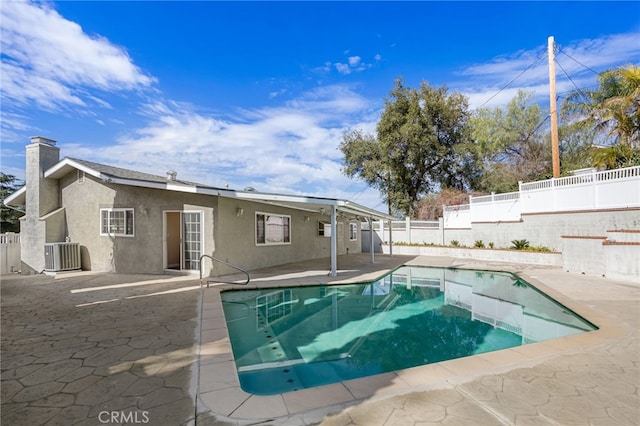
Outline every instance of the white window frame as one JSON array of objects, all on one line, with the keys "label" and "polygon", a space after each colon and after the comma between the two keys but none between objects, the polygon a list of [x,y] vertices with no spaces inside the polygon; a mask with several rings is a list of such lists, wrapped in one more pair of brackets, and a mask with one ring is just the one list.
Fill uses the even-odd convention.
[{"label": "white window frame", "polygon": [[356,241],[358,240],[357,235],[358,231],[358,227],[357,223],[351,222],[349,224],[349,240],[352,241]]},{"label": "white window frame", "polygon": [[[254,225],[255,223],[254,233],[255,245],[259,246],[290,245],[292,240],[292,223],[290,215],[278,214],[263,212],[255,212],[255,218]],[[266,224],[268,217],[273,217],[286,218],[288,221],[288,241],[284,241],[286,236],[283,233],[283,241],[273,242],[267,241],[267,233]],[[258,242],[258,216],[264,216],[265,225],[264,234],[264,242]]]},{"label": "white window frame", "polygon": [[[121,237],[135,237],[135,213],[133,208],[101,208],[100,211],[100,236]],[[108,213],[106,219],[109,226],[111,222],[111,212],[124,212],[124,233],[114,233],[109,229],[105,232],[103,220],[104,213]],[[128,217],[127,212],[131,213],[130,219],[132,222],[130,227],[131,229],[131,234],[126,233],[129,227],[127,221]]]}]

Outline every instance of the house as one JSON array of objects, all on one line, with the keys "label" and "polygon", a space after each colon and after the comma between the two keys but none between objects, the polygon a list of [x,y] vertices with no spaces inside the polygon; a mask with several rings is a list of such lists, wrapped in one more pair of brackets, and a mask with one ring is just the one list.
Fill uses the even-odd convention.
[{"label": "house", "polygon": [[[242,191],[204,185],[180,180],[175,172],[169,171],[166,176],[158,176],[73,158],[60,159],[60,151],[54,140],[34,136],[26,149],[26,185],[5,200],[6,206],[24,206],[26,214],[21,220],[22,257],[23,271],[42,272],[45,268],[44,244],[68,241],[80,244],[82,270],[159,274],[171,271],[200,271],[201,255],[209,255],[247,270],[317,258],[330,258],[331,275],[337,274],[337,255],[361,252],[360,227],[363,220],[392,219],[387,215],[346,200],[258,192],[249,187]],[[203,272],[215,275],[231,272],[223,264],[213,265],[208,261]]]}]

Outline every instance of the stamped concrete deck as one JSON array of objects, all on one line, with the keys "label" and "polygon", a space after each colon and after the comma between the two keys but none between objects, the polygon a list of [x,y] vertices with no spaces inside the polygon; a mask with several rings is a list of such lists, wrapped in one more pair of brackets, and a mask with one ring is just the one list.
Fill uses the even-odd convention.
[{"label": "stamped concrete deck", "polygon": [[130,424],[173,425],[193,423],[195,418],[195,387],[192,370],[196,367],[200,287],[193,277],[148,276],[140,275],[94,274],[83,273],[59,274],[56,278],[45,276],[2,276],[1,293],[1,424],[9,426]]},{"label": "stamped concrete deck", "polygon": [[[420,424],[527,425],[640,425],[640,283],[628,283],[562,272],[558,269],[519,265],[477,263],[467,260],[378,256],[372,266],[367,255],[340,256],[338,278],[327,277],[328,261],[302,262],[253,272],[251,286],[262,287],[364,281],[376,278],[395,266],[406,263],[515,271],[600,327],[596,332],[330,385],[266,398],[245,394],[239,387],[220,303],[219,291],[230,286],[216,285],[201,292],[198,281],[190,277],[150,276],[76,273],[57,276],[2,277],[1,394],[1,423],[9,425],[105,425],[104,412],[130,416],[119,423],[144,423],[155,425],[230,425],[253,424],[294,425],[416,425]],[[107,424],[120,424],[110,418]]]}]

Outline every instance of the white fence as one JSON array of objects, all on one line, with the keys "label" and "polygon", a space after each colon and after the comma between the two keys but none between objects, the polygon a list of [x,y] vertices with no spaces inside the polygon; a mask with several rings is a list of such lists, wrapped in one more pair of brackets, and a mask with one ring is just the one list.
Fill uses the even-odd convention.
[{"label": "white fence", "polygon": [[495,194],[470,198],[470,216],[471,222],[493,222],[516,221],[520,220],[521,216],[520,192],[512,192],[511,193]]},{"label": "white fence", "polygon": [[529,213],[586,210],[594,210],[635,207],[640,206],[640,166],[592,173],[542,181],[520,184],[520,188],[522,207],[522,213]]},{"label": "white fence", "polygon": [[[374,249],[381,250],[380,244],[384,242],[445,245],[457,241],[460,245],[472,246],[477,242],[494,243],[496,247],[508,247],[514,239],[525,238],[535,245],[543,245],[559,251],[563,246],[561,235],[602,235],[607,229],[636,229],[638,214],[636,209],[640,208],[640,166],[602,172],[595,172],[569,177],[522,184],[517,192],[470,197],[470,204],[443,207],[443,216],[440,221],[417,221],[409,220],[374,223],[374,232],[363,234],[362,250],[367,253],[370,249],[370,238],[374,238]],[[555,213],[581,211],[589,215],[588,219],[580,214],[570,218]],[[363,223],[362,230],[367,232],[369,224]]]},{"label": "white fence", "polygon": [[21,265],[20,256],[20,234],[12,233],[0,234],[0,275],[9,274],[20,270]]},{"label": "white fence", "polygon": [[454,228],[465,229],[471,227],[471,207],[468,203],[467,205],[443,206],[443,215],[444,227],[449,229]]},{"label": "white fence", "polygon": [[[408,243],[417,243],[430,242],[436,244],[441,242],[441,225],[440,221],[418,221],[407,218],[405,221],[392,221],[390,229],[389,222],[381,221],[374,223],[374,230],[378,234],[380,241],[388,241],[392,239],[396,242],[400,241]],[[368,230],[368,226],[363,223],[362,230]],[[363,244],[363,250],[368,251],[368,248]]]},{"label": "white fence", "polygon": [[490,195],[470,198],[470,204],[446,207],[443,212],[445,228],[469,228],[472,222],[499,222],[520,221],[522,214],[532,213],[616,209],[621,208],[640,207],[640,166],[592,173],[528,183],[520,183],[518,192]]}]

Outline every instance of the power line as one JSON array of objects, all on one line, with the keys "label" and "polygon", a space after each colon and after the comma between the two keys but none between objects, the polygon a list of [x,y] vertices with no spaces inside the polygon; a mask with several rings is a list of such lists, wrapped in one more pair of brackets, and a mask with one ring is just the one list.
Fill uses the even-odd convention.
[{"label": "power line", "polygon": [[586,98],[587,98],[586,94],[578,87],[574,81],[569,75],[560,62],[556,61],[556,62],[561,69],[564,74],[573,85],[580,94]]},{"label": "power line", "polygon": [[366,186],[354,196],[350,199],[353,201],[354,201],[366,191],[366,190],[370,187]]},{"label": "power line", "polygon": [[597,75],[600,75],[600,73],[585,65],[579,61],[568,54],[558,47],[558,52],[561,53],[562,53],[568,57],[581,66]]},{"label": "power line", "polygon": [[527,137],[527,138],[534,134],[549,118],[550,120],[550,115],[547,115],[535,128],[531,131]]},{"label": "power line", "polygon": [[382,201],[380,202],[373,207],[372,209],[375,209],[384,204],[386,204],[386,202],[384,201]]},{"label": "power line", "polygon": [[478,107],[480,108],[482,107],[503,91],[519,78],[526,72],[537,64],[542,59],[547,56],[545,55],[547,54],[541,54],[537,59],[519,74],[493,95],[482,104]]}]

